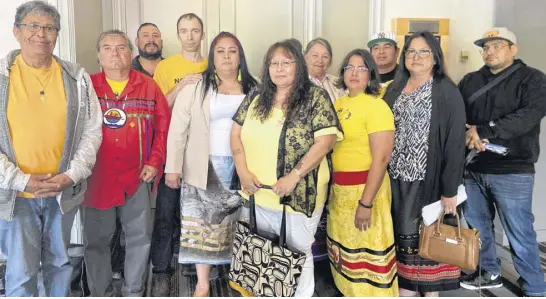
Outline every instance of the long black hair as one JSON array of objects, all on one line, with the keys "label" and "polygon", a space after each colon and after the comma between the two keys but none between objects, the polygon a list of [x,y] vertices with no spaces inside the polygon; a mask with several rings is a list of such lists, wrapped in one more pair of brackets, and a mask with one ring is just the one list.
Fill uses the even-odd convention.
[{"label": "long black hair", "polygon": [[432,52],[434,63],[432,71],[432,76],[435,78],[448,78],[445,66],[444,55],[439,42],[433,34],[428,31],[421,31],[415,33],[407,39],[402,50],[398,69],[394,79],[387,89],[387,92],[391,90],[403,89],[410,76],[410,73],[405,64],[406,58],[406,53],[412,41],[416,38],[424,38]]},{"label": "long black hair", "polygon": [[364,91],[367,94],[378,96],[380,92],[380,79],[376,64],[373,57],[367,50],[363,49],[355,49],[350,52],[344,59],[341,65],[339,72],[339,77],[335,85],[337,87],[346,91],[347,87],[344,80],[345,67],[349,64],[350,57],[357,56],[361,57],[366,67],[369,71],[369,77],[368,75],[369,82]]},{"label": "long black hair", "polygon": [[286,107],[285,114],[287,119],[291,119],[293,114],[302,103],[306,100],[306,96],[312,85],[308,73],[304,58],[302,53],[292,41],[284,40],[270,46],[264,58],[262,69],[260,92],[260,96],[254,110],[254,115],[263,122],[269,117],[273,107],[275,95],[278,87],[272,81],[269,70],[269,65],[274,54],[277,50],[281,50],[289,57],[295,60],[295,65],[296,69],[295,80],[286,103]]},{"label": "long black hair", "polygon": [[257,84],[257,82],[251,75],[248,68],[243,48],[238,38],[234,34],[227,32],[221,32],[212,40],[208,56],[208,64],[206,70],[202,74],[204,87],[202,96],[204,101],[206,94],[211,87],[216,93],[218,90],[218,85],[221,80],[220,78],[216,76],[214,61],[214,49],[219,40],[223,38],[230,38],[234,41],[238,48],[239,58],[239,69],[241,77],[240,81],[245,95],[249,93]]}]

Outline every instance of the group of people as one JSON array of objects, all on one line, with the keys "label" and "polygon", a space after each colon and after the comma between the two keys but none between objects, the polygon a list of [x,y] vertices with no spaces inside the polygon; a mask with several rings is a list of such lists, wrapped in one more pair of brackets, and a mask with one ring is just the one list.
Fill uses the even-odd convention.
[{"label": "group of people", "polygon": [[[125,33],[115,29],[100,34],[96,49],[102,71],[89,75],[78,66],[52,55],[61,25],[58,10],[43,1],[28,1],[17,8],[13,32],[21,47],[0,61],[0,132],[0,249],[7,257],[6,290],[8,296],[38,296],[37,274],[42,271],[46,296],[68,296],[72,269],[67,251],[74,214],[82,205],[85,263],[91,296],[113,295],[110,244],[118,226],[123,233],[125,256],[123,296],[143,296],[150,257],[152,264],[152,296],[170,296],[170,264],[176,249],[180,264],[195,265],[198,280],[194,296],[210,296],[209,276],[214,265],[230,264],[235,222],[250,217],[246,202],[252,194],[255,198],[258,232],[278,235],[284,208],[288,246],[307,255],[294,295],[310,297],[314,294],[314,261],[328,257],[336,287],[346,296],[437,296],[442,290],[502,287],[492,224],[496,208],[508,238],[524,294],[542,297],[546,291],[531,210],[534,164],[538,160],[540,121],[546,113],[546,75],[515,58],[518,50],[516,36],[505,28],[493,28],[474,43],[483,51],[484,68],[466,75],[457,86],[447,75],[444,54],[436,38],[428,31],[409,35],[400,49],[393,32],[378,32],[367,45],[369,49],[355,49],[346,55],[336,77],[327,73],[332,61],[332,48],[328,41],[317,37],[304,48],[293,39],[276,42],[266,51],[259,79],[250,74],[242,44],[234,34],[223,31],[212,40],[207,58],[200,55],[204,35],[202,19],[192,13],[181,15],[176,24],[182,52],[163,60],[161,32],[152,22],[140,25],[135,42],[140,55],[132,59],[133,45]],[[463,210],[469,225],[480,232],[482,244],[480,258],[482,271],[461,278],[461,269],[419,257],[419,229],[422,208],[439,200],[447,214],[461,213],[456,204],[459,185],[464,184],[468,197]],[[502,145],[510,150],[506,156],[487,151],[486,144]],[[470,102],[472,95],[493,82],[496,86]],[[154,223],[150,204],[153,192],[158,192]],[[465,155],[470,149],[479,152],[466,167]],[[326,223],[326,234],[316,233]]]}]

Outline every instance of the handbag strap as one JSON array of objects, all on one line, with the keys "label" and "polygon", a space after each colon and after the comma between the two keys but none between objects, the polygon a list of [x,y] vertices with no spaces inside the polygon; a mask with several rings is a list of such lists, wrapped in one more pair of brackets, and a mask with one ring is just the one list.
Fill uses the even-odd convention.
[{"label": "handbag strap", "polygon": [[472,105],[475,100],[492,88],[497,85],[505,79],[511,74],[517,70],[523,65],[520,64],[516,64],[501,75],[481,88],[473,94],[470,97],[467,101],[467,106],[468,106]]},{"label": "handbag strap", "polygon": [[[250,210],[250,216],[249,222],[251,233],[258,234],[257,224],[256,217],[256,210],[255,197],[253,193],[249,198]],[[287,205],[283,204],[283,211],[279,236],[279,245],[283,247],[287,247],[286,240],[286,206]],[[272,186],[267,185],[263,185],[259,188],[264,189],[272,189]]]},{"label": "handbag strap", "polygon": [[[256,234],[258,233],[256,218],[256,210],[255,197],[253,193],[249,197],[249,202],[250,208],[249,206],[250,213],[249,222],[251,233]],[[272,187],[268,185],[263,185],[259,188],[266,189],[272,189]]]},{"label": "handbag strap", "polygon": [[[439,236],[440,232],[440,224],[442,224],[444,219],[445,214],[445,210],[442,210],[441,214],[438,221],[437,222],[436,228],[436,232]],[[455,214],[457,221],[457,226],[458,230],[457,233],[458,233],[457,237],[459,240],[462,239],[461,229],[461,225],[460,218],[457,212]]]},{"label": "handbag strap", "polygon": [[281,223],[281,225],[279,237],[279,245],[283,247],[287,248],[286,239],[286,206],[287,205],[283,204],[283,213]]}]

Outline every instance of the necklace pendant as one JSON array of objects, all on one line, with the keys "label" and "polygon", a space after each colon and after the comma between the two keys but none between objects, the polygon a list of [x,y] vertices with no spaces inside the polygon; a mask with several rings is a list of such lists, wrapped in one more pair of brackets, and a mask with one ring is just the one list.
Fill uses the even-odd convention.
[{"label": "necklace pendant", "polygon": [[43,101],[45,100],[45,93],[42,89],[42,91],[40,91],[40,100]]}]

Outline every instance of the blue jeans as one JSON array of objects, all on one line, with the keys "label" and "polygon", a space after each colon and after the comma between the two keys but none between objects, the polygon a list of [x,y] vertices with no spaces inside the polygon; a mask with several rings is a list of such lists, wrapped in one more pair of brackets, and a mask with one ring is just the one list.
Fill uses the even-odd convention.
[{"label": "blue jeans", "polygon": [[6,296],[11,297],[26,297],[39,295],[37,274],[42,269],[46,296],[69,296],[71,277],[73,268],[70,264],[67,249],[69,244],[72,225],[77,208],[63,216],[55,198],[39,198],[35,199],[15,198],[14,217],[12,221],[0,220],[0,247],[3,253],[7,257],[6,286]]},{"label": "blue jeans", "polygon": [[232,178],[235,171],[235,165],[232,156],[221,156],[209,155],[209,159],[213,166],[216,174],[223,187],[229,191]]},{"label": "blue jeans", "polygon": [[533,227],[534,217],[532,213],[532,196],[534,181],[534,174],[513,174],[499,175],[475,173],[469,173],[465,180],[466,192],[468,196],[464,210],[466,219],[469,225],[479,231],[482,243],[480,254],[480,261],[483,269],[496,275],[500,274],[501,270],[497,260],[493,221],[495,216],[495,207],[497,211],[511,247],[512,256],[515,268],[520,275],[519,284],[526,295],[533,296],[545,295],[546,289],[546,284],[544,280],[544,274],[541,269],[537,236]]}]

